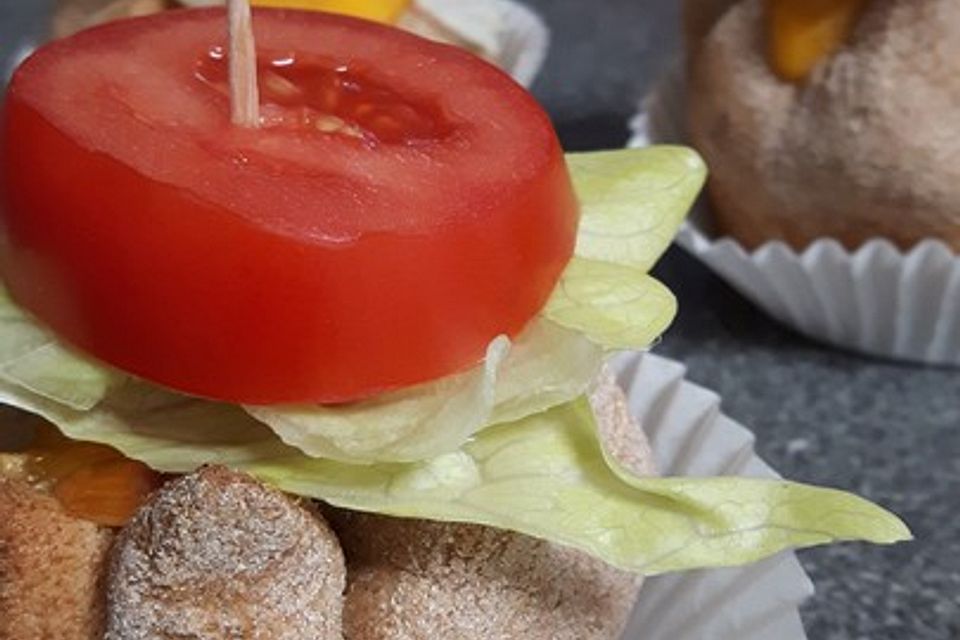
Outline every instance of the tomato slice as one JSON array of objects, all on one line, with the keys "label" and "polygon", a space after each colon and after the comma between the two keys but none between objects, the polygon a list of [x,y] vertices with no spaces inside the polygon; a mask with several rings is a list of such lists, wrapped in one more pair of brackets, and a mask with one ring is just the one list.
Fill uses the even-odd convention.
[{"label": "tomato slice", "polygon": [[254,12],[265,126],[254,131],[230,126],[225,81],[225,18],[220,8],[171,12],[102,26],[45,46],[20,67],[9,88],[4,111],[0,185],[5,233],[0,268],[13,298],[77,347],[128,372],[187,393],[228,401],[259,404],[350,401],[456,372],[480,362],[489,341],[500,333],[515,335],[542,308],[572,252],[579,213],[558,141],[544,110],[504,73],[467,53],[387,27],[346,17],[264,8]]}]

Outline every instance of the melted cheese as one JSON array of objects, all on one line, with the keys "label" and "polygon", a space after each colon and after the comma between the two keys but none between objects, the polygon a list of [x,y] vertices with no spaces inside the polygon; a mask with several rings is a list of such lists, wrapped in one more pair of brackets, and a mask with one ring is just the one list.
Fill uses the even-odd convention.
[{"label": "melted cheese", "polygon": [[325,11],[344,14],[368,19],[386,23],[395,23],[409,4],[411,0],[252,0],[253,4],[261,6],[280,7]]},{"label": "melted cheese", "polygon": [[857,20],[870,0],[767,0],[767,15],[768,53],[772,69],[784,80],[795,82],[804,81],[818,63],[843,45],[855,27]]}]

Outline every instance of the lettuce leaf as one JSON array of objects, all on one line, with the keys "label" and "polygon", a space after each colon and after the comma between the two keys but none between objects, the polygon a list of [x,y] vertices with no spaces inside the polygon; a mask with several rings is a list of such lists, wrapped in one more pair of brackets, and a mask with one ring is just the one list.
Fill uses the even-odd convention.
[{"label": "lettuce leaf", "polygon": [[541,319],[531,324],[513,345],[504,337],[494,340],[488,349],[485,365],[464,373],[357,403],[330,407],[318,405],[244,407],[250,415],[271,427],[284,441],[311,456],[357,463],[417,461],[457,450],[474,434],[492,424],[521,418],[571,400],[583,394],[595,378],[603,362],[604,351],[580,335]]},{"label": "lettuce leaf", "polygon": [[516,341],[505,365],[496,389],[496,399],[491,424],[514,421],[575,399],[586,392],[596,379],[603,365],[606,355],[602,348],[577,332],[566,329],[548,320],[543,319],[533,322]]},{"label": "lettuce leaf", "polygon": [[560,325],[579,332],[595,343],[610,349],[644,349],[654,343],[672,323],[677,311],[677,300],[666,287],[647,274],[629,266],[575,257],[568,265],[541,315]]},{"label": "lettuce leaf", "polygon": [[20,385],[42,396],[80,410],[92,408],[101,400],[111,385],[122,379],[124,375],[75,354],[59,343],[53,335],[16,306],[9,298],[5,290],[0,286],[0,379]]},{"label": "lettuce leaf", "polygon": [[581,206],[581,217],[576,254],[583,258],[629,266],[642,272],[649,271],[673,240],[682,222],[706,180],[706,165],[693,149],[676,146],[655,146],[646,148],[567,154],[566,159]]},{"label": "lettuce leaf", "polygon": [[[605,352],[580,334],[544,320],[535,320],[512,344],[503,336],[492,341],[484,364],[470,371],[354,404],[334,406],[290,406],[244,407],[248,413],[274,430],[286,442],[313,456],[357,463],[414,461],[457,450],[474,433],[492,424],[521,418],[583,395],[602,365]],[[14,305],[0,287],[0,378],[74,410],[92,410],[103,400],[111,387],[124,384],[146,396],[151,386],[66,350],[49,333]],[[149,392],[175,408],[183,397],[157,388]]]},{"label": "lettuce leaf", "polygon": [[252,419],[238,406],[195,399],[130,378],[111,389],[92,410],[78,410],[34,393],[21,386],[0,380],[0,403],[40,416],[59,428],[62,433],[72,439],[110,445],[133,458],[142,460],[160,471],[177,472],[191,470],[211,461],[240,468],[256,460],[287,456],[294,450],[284,444],[264,425]]},{"label": "lettuce leaf", "polygon": [[352,509],[406,517],[472,522],[519,532],[579,548],[622,568],[650,575],[694,568],[750,563],[784,549],[854,539],[888,544],[910,538],[907,528],[894,516],[854,495],[786,482],[738,478],[636,478],[607,464],[589,403],[584,398],[517,421],[483,430],[460,450],[419,462],[358,465],[312,458],[280,442],[271,432],[236,407],[189,399],[132,381],[111,391],[94,411],[76,411],[11,384],[0,381],[0,400],[46,417],[70,437],[109,444],[161,471],[187,473],[203,463],[225,463],[286,491]]},{"label": "lettuce leaf", "polygon": [[668,247],[705,182],[707,168],[696,152],[684,147],[661,146],[637,149],[567,154],[566,158],[581,206],[581,218],[575,254],[543,312],[543,316],[563,326],[580,332],[599,345],[609,349],[640,349],[649,347],[666,331],[676,314],[677,301],[669,290],[646,273]]},{"label": "lettuce leaf", "polygon": [[366,401],[340,406],[307,405],[297,406],[245,406],[246,411],[253,417],[270,426],[283,441],[311,456],[351,462],[413,461],[458,449],[473,433],[490,422],[499,372],[510,348],[510,340],[502,336],[490,342],[483,365],[461,374],[446,377],[434,382],[381,395]]}]

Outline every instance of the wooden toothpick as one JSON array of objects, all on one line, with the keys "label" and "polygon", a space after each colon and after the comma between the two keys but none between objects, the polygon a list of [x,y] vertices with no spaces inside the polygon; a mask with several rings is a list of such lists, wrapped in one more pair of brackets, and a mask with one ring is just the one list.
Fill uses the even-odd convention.
[{"label": "wooden toothpick", "polygon": [[229,76],[231,107],[231,120],[234,125],[255,128],[259,126],[259,96],[255,42],[253,33],[249,0],[227,0],[229,43]]}]

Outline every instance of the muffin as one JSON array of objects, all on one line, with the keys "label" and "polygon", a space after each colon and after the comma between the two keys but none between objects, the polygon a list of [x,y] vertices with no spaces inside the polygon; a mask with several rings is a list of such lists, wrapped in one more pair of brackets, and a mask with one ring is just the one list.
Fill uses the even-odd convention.
[{"label": "muffin", "polygon": [[685,2],[682,7],[683,35],[685,45],[692,50],[698,47],[700,43],[710,31],[717,20],[732,6],[736,4],[737,0],[700,0]]},{"label": "muffin", "polygon": [[[359,513],[289,496],[240,473],[212,465],[179,477],[165,476],[156,488],[139,493],[117,484],[65,495],[61,487],[91,461],[135,464],[109,448],[70,442],[38,421],[39,438],[30,451],[5,453],[0,438],[0,639],[128,640],[155,638],[309,640],[414,640],[433,637],[467,640],[613,640],[620,636],[643,584],[642,576],[613,567],[581,551],[509,531],[467,523],[446,523]],[[610,454],[638,477],[655,475],[653,452],[612,375],[604,371],[589,398]],[[28,420],[24,415],[3,413],[0,427]]]},{"label": "muffin", "polygon": [[872,238],[885,238],[905,250],[928,238],[936,238],[960,252],[960,171],[951,160],[960,152],[960,123],[951,116],[960,99],[960,82],[950,63],[960,59],[960,5],[950,0],[854,0],[819,2],[743,0],[725,8],[689,0],[686,7],[689,39],[689,129],[692,140],[711,168],[709,195],[718,229],[750,248],[778,239],[801,251],[819,238],[833,238],[852,251]]}]

